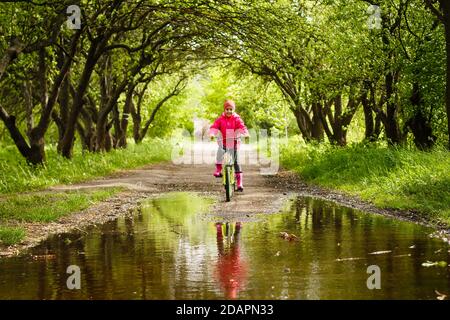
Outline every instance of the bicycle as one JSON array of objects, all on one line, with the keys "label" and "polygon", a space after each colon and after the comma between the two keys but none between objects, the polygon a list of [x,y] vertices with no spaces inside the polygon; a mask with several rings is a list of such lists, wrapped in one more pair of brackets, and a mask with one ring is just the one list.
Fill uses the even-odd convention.
[{"label": "bicycle", "polygon": [[[225,190],[226,202],[230,202],[231,198],[236,190],[235,168],[234,167],[236,147],[237,141],[241,138],[226,138],[234,140],[234,148],[224,148],[225,152],[223,156],[222,165],[222,180]],[[218,137],[218,138],[219,144],[224,140]]]},{"label": "bicycle", "polygon": [[234,154],[230,154],[230,150],[234,152],[234,150],[230,149],[226,149],[226,151],[223,158],[223,166],[222,171],[223,179],[223,183],[225,190],[226,197],[226,201],[229,202],[230,201],[232,196],[235,191],[236,185],[235,177],[234,160]]}]

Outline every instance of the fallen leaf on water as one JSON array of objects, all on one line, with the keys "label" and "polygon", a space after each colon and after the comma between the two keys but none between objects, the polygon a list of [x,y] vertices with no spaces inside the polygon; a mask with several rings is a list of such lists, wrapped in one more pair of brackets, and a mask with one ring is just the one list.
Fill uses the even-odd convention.
[{"label": "fallen leaf on water", "polygon": [[374,255],[383,254],[393,252],[390,250],[387,250],[383,251],[378,251],[369,253],[369,254]]},{"label": "fallen leaf on water", "polygon": [[298,237],[296,235],[287,233],[288,232],[280,232],[280,237],[286,240],[291,241],[297,241],[298,239]]},{"label": "fallen leaf on water", "polygon": [[352,257],[348,258],[337,258],[336,261],[346,261],[359,260],[364,259],[366,258],[358,257]]},{"label": "fallen leaf on water", "polygon": [[431,261],[427,261],[423,263],[422,262],[422,266],[427,267],[436,266],[443,267],[447,267],[447,265],[448,265],[446,261],[437,261],[433,262]]},{"label": "fallen leaf on water", "polygon": [[447,296],[448,295],[438,292],[440,291],[435,290],[435,292],[437,295],[436,299],[437,298],[439,300],[444,300]]},{"label": "fallen leaf on water", "polygon": [[280,232],[279,235],[280,233],[280,237],[285,238],[286,238],[290,235],[286,232]]},{"label": "fallen leaf on water", "polygon": [[48,254],[44,255],[34,255],[31,257],[35,260],[46,260],[53,259],[57,256],[54,254]]}]

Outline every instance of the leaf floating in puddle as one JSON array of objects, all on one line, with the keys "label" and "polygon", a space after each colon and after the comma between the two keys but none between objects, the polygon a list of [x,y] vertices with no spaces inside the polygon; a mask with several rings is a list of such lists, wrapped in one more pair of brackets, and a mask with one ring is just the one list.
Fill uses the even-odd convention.
[{"label": "leaf floating in puddle", "polygon": [[437,262],[434,262],[429,261],[422,263],[422,266],[425,267],[429,267],[437,265]]},{"label": "leaf floating in puddle", "polygon": [[296,235],[287,233],[288,232],[280,232],[280,237],[286,240],[291,241],[298,241],[298,237]]},{"label": "leaf floating in puddle", "polygon": [[437,298],[439,300],[444,300],[447,296],[448,295],[438,292],[440,291],[435,290],[435,292],[437,295],[436,299]]},{"label": "leaf floating in puddle", "polygon": [[430,261],[425,261],[427,262],[422,263],[422,266],[427,267],[436,266],[443,267],[447,267],[447,265],[448,265],[446,261],[438,261],[434,262]]},{"label": "leaf floating in puddle", "polygon": [[336,261],[348,261],[359,260],[364,259],[366,258],[358,257],[352,257],[348,258],[337,258]]},{"label": "leaf floating in puddle", "polygon": [[55,259],[56,257],[56,255],[54,254],[46,254],[44,255],[34,255],[32,256],[33,260],[46,260]]},{"label": "leaf floating in puddle", "polygon": [[390,250],[386,250],[384,251],[378,251],[369,253],[369,254],[374,255],[376,255],[388,253],[393,252]]}]

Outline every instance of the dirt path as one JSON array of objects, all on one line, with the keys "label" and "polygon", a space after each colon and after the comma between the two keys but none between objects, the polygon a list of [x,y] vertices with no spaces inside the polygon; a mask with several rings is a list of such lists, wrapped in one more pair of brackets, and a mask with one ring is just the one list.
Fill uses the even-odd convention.
[{"label": "dirt path", "polygon": [[[91,224],[103,223],[123,215],[131,214],[133,209],[143,200],[169,192],[184,191],[190,191],[217,198],[211,212],[225,220],[250,220],[255,214],[278,212],[287,199],[293,195],[299,195],[312,196],[336,202],[343,205],[368,212],[392,216],[402,219],[435,226],[440,226],[413,212],[379,209],[367,202],[332,191],[306,185],[291,172],[280,170],[274,175],[261,175],[261,168],[266,167],[258,164],[258,156],[256,150],[244,145],[241,159],[243,164],[245,189],[243,193],[236,193],[230,202],[225,202],[221,179],[217,179],[212,176],[215,146],[210,144],[195,145],[194,152],[177,159],[176,163],[170,162],[151,165],[136,169],[119,172],[108,177],[74,185],[55,186],[43,192],[61,191],[118,186],[124,187],[125,191],[105,201],[80,212],[62,218],[55,222],[49,223],[29,223],[22,225],[27,231],[26,239],[18,245],[0,248],[0,256],[16,255],[37,244],[51,234],[66,232],[75,229],[79,229]],[[199,161],[203,156],[206,161]],[[188,164],[194,160],[196,164]]]},{"label": "dirt path", "polygon": [[[106,178],[72,186],[62,186],[51,188],[58,191],[119,186],[124,187],[131,191],[143,193],[157,194],[176,191],[191,191],[211,195],[217,198],[217,202],[213,209],[214,213],[229,218],[245,217],[252,214],[275,212],[279,210],[284,201],[295,189],[287,183],[276,182],[269,176],[260,174],[261,165],[249,163],[258,163],[256,150],[244,145],[243,151],[247,157],[243,160],[244,180],[244,193],[235,193],[230,202],[226,202],[221,179],[212,177],[214,169],[214,158],[203,161],[202,157],[207,158],[209,152],[214,153],[216,149],[215,144],[196,144],[195,153],[192,157],[186,156],[176,161],[176,163],[171,162],[148,166],[133,170],[129,170]],[[193,160],[196,164],[190,164]],[[298,179],[296,184],[300,185]]]}]

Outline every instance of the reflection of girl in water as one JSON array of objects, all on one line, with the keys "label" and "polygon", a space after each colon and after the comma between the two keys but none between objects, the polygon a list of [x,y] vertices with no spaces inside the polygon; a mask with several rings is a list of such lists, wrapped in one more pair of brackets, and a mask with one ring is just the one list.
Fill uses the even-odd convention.
[{"label": "reflection of girl in water", "polygon": [[220,223],[216,223],[217,238],[218,254],[217,277],[220,282],[221,286],[225,293],[225,298],[235,299],[239,290],[242,286],[246,275],[246,267],[245,262],[241,260],[239,246],[239,238],[242,225],[241,222],[236,222],[234,232],[231,232],[229,223],[224,224]]}]

